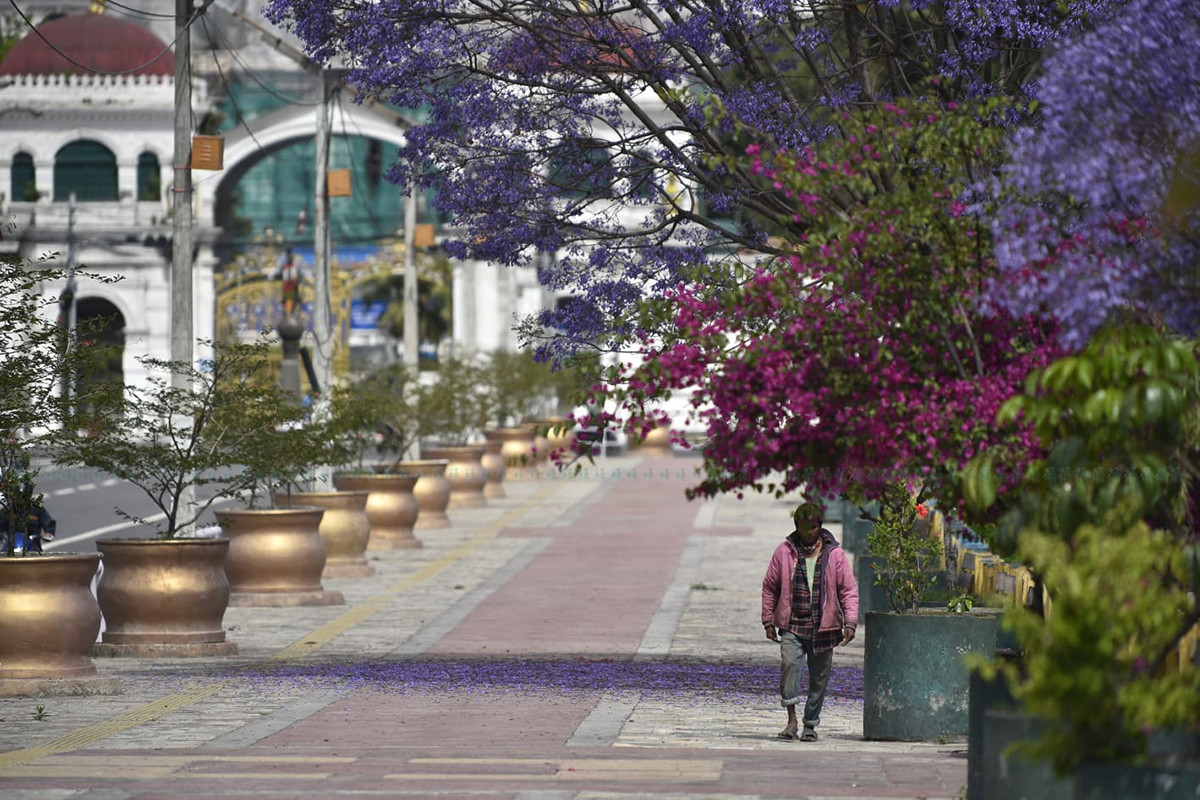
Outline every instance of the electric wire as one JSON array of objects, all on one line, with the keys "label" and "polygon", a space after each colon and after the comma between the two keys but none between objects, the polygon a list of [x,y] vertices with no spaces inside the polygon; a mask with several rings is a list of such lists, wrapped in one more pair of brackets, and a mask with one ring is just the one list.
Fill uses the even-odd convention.
[{"label": "electric wire", "polygon": [[215,37],[220,39],[225,49],[238,64],[243,72],[269,94],[289,105],[314,107],[320,105],[322,101],[309,101],[291,95],[270,85],[265,79],[259,77],[254,69],[247,64],[238,54],[238,49],[232,46],[218,27]]},{"label": "electric wire", "polygon": [[[353,145],[346,128],[346,121],[349,116],[344,105],[343,92],[338,92],[336,96],[342,124],[342,137],[346,146],[351,172],[356,181],[361,180],[362,184],[366,185],[365,174],[361,175],[354,157]],[[376,230],[382,230],[383,222],[367,201],[364,195],[352,194],[356,205],[360,205]],[[351,118],[357,132],[358,137],[367,141],[375,141],[370,137],[366,136],[356,119]]]},{"label": "electric wire", "polygon": [[220,78],[226,88],[229,99],[239,120],[260,152],[264,157],[269,155],[250,127],[246,116],[238,106],[232,85],[227,78],[217,55],[216,44],[209,27],[207,19],[202,22],[205,31],[209,36],[211,46],[210,51]]},{"label": "electric wire", "polygon": [[36,36],[53,51],[71,64],[91,74],[101,75],[118,76],[136,73],[157,61],[174,47],[180,35],[189,31],[192,25],[206,12],[208,8],[215,0],[204,0],[204,4],[195,10],[173,39],[155,56],[142,64],[126,70],[116,71],[101,70],[81,63],[65,53],[46,37],[33,23],[17,4],[15,0],[9,0],[10,4],[19,16]]}]

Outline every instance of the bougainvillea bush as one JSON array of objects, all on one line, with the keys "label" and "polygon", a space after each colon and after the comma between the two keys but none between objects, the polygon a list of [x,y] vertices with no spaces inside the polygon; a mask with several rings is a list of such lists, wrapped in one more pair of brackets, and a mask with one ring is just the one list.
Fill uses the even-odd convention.
[{"label": "bougainvillea bush", "polygon": [[841,136],[796,152],[747,147],[747,169],[791,199],[791,220],[804,229],[789,255],[737,270],[708,265],[646,306],[645,314],[675,322],[670,332],[646,341],[645,361],[619,378],[628,382],[631,414],[651,424],[654,401],[674,389],[693,389],[696,406],[707,420],[706,475],[695,491],[706,495],[756,484],[782,492],[804,484],[825,494],[877,495],[898,481],[916,482],[933,495],[952,496],[956,471],[986,445],[1000,446],[1021,460],[1035,448],[1027,429],[991,425],[996,413],[1031,371],[1057,355],[1053,328],[1038,319],[985,311],[984,292],[995,269],[988,199],[973,190],[998,164],[1003,150],[1007,105],[996,100],[960,105],[931,98],[901,102],[840,118]]}]

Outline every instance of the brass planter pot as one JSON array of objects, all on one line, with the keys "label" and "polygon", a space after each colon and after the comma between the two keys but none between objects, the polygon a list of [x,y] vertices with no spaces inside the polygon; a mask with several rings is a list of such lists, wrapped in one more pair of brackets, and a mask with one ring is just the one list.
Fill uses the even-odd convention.
[{"label": "brass planter pot", "polygon": [[570,453],[574,444],[575,436],[573,423],[566,417],[560,416],[539,418],[531,421],[539,431],[538,447],[539,445],[538,462],[547,463],[556,452]]},{"label": "brass planter pot", "polygon": [[93,553],[0,558],[0,696],[22,696],[46,693],[113,693],[120,690],[115,678],[99,677],[90,655],[101,625],[101,613],[90,587],[102,556]]},{"label": "brass planter pot", "polygon": [[482,462],[484,451],[483,444],[422,449],[422,454],[428,458],[448,461],[446,477],[450,485],[450,500],[447,508],[466,508],[486,506],[486,498],[483,491],[486,482],[485,471]]},{"label": "brass planter pot", "polygon": [[666,456],[673,455],[670,440],[670,426],[660,426],[650,430],[645,438],[638,447],[645,455],[658,456]]},{"label": "brass planter pot", "polygon": [[230,586],[224,569],[231,542],[225,538],[156,539],[114,539],[97,541],[97,547],[103,556],[104,568],[97,590],[99,605],[104,614],[105,628],[101,643],[96,646],[96,655],[117,656],[203,656],[236,653],[236,645],[227,641],[222,622],[230,597]]},{"label": "brass planter pot", "polygon": [[341,592],[324,590],[320,580],[326,562],[326,548],[319,530],[324,508],[305,507],[285,509],[250,509],[215,512],[224,534],[230,541],[226,567],[230,588],[230,606],[303,606],[344,604]]},{"label": "brass planter pot", "polygon": [[299,492],[275,494],[276,507],[312,506],[325,509],[319,527],[319,533],[326,547],[326,559],[321,578],[337,578],[368,577],[375,574],[375,569],[367,562],[365,555],[370,535],[370,523],[366,509],[369,496],[368,491],[347,491],[343,492]]},{"label": "brass planter pot", "polygon": [[507,496],[502,484],[505,477],[506,467],[505,460],[501,453],[504,442],[490,440],[484,444],[485,450],[481,460],[484,469],[485,483],[483,491],[486,498],[503,498]]},{"label": "brass planter pot", "polygon": [[414,491],[418,475],[407,473],[338,473],[334,475],[334,485],[340,491],[365,491],[369,493],[366,508],[370,526],[369,550],[389,550],[418,548],[422,545],[412,532],[420,511]]},{"label": "brass planter pot", "polygon": [[445,460],[430,460],[400,462],[400,467],[403,471],[419,475],[413,490],[419,508],[418,516],[413,529],[434,529],[447,527],[451,524],[446,512],[450,498],[450,485],[445,475],[449,462]]},{"label": "brass planter pot", "polygon": [[490,442],[502,442],[500,454],[505,462],[505,481],[524,481],[539,477],[540,472],[537,466],[537,456],[535,450],[536,432],[533,426],[523,426],[514,428],[502,428],[485,431],[484,436]]}]

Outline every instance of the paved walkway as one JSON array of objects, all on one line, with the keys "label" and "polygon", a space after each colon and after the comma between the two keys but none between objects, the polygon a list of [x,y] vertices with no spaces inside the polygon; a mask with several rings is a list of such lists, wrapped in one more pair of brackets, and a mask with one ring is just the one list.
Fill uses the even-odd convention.
[{"label": "paved walkway", "polygon": [[345,606],[302,608],[231,608],[224,619],[239,654],[219,659],[101,659],[98,668],[121,681],[122,695],[1,699],[0,704],[0,796],[6,800],[125,800],[129,798],[339,798],[352,796],[564,800],[591,798],[957,798],[966,780],[965,744],[868,743],[861,739],[861,639],[838,651],[818,744],[775,739],[785,719],[776,696],[778,649],[763,638],[759,621],[760,581],[771,552],[787,530],[794,501],[755,496],[688,503],[682,494],[697,458],[608,457],[577,477],[505,484],[508,496],[484,508],[451,511],[451,528],[417,531],[424,546],[419,550],[370,552],[377,576],[325,582],[345,595]]}]

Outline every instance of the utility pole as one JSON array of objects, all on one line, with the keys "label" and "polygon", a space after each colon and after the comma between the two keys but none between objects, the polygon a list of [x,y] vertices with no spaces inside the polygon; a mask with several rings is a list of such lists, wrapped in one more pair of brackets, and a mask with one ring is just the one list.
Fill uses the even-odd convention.
[{"label": "utility pole", "polygon": [[[192,245],[193,235],[191,158],[192,152],[190,64],[190,31],[188,24],[192,11],[192,0],[175,0],[175,66],[174,131],[173,240],[171,282],[171,333],[170,352],[171,360],[191,364],[193,351]],[[184,387],[188,384],[186,377],[176,374],[173,378],[173,385]]]},{"label": "utility pole", "polygon": [[[75,225],[76,221],[76,194],[72,191],[69,196],[67,239],[67,279],[65,289],[59,298],[60,312],[60,323],[64,329],[63,351],[68,353],[75,348],[76,310],[75,296],[77,289],[75,277],[77,256],[76,251]],[[70,409],[72,396],[75,388],[73,384],[74,378],[69,369],[65,369],[61,377],[61,395]]]},{"label": "utility pole", "polygon": [[328,397],[332,378],[333,338],[331,320],[331,239],[329,219],[329,198],[327,180],[329,166],[332,108],[339,84],[323,69],[320,74],[323,101],[318,108],[316,135],[315,215],[314,220],[314,266],[315,274],[313,330],[315,342],[313,364],[322,397]]},{"label": "utility pole", "polygon": [[[193,362],[193,297],[192,274],[193,225],[191,160],[192,154],[190,59],[190,20],[193,9],[192,0],[175,0],[174,144],[173,225],[170,313],[170,360],[191,366]],[[187,515],[194,503],[194,487],[189,481],[180,499],[181,511]],[[191,391],[190,377],[177,371],[172,372],[172,387]]]},{"label": "utility pole", "polygon": [[415,371],[419,366],[418,295],[418,284],[415,237],[417,215],[415,177],[411,175],[405,198],[405,253],[403,313],[404,364]]}]

